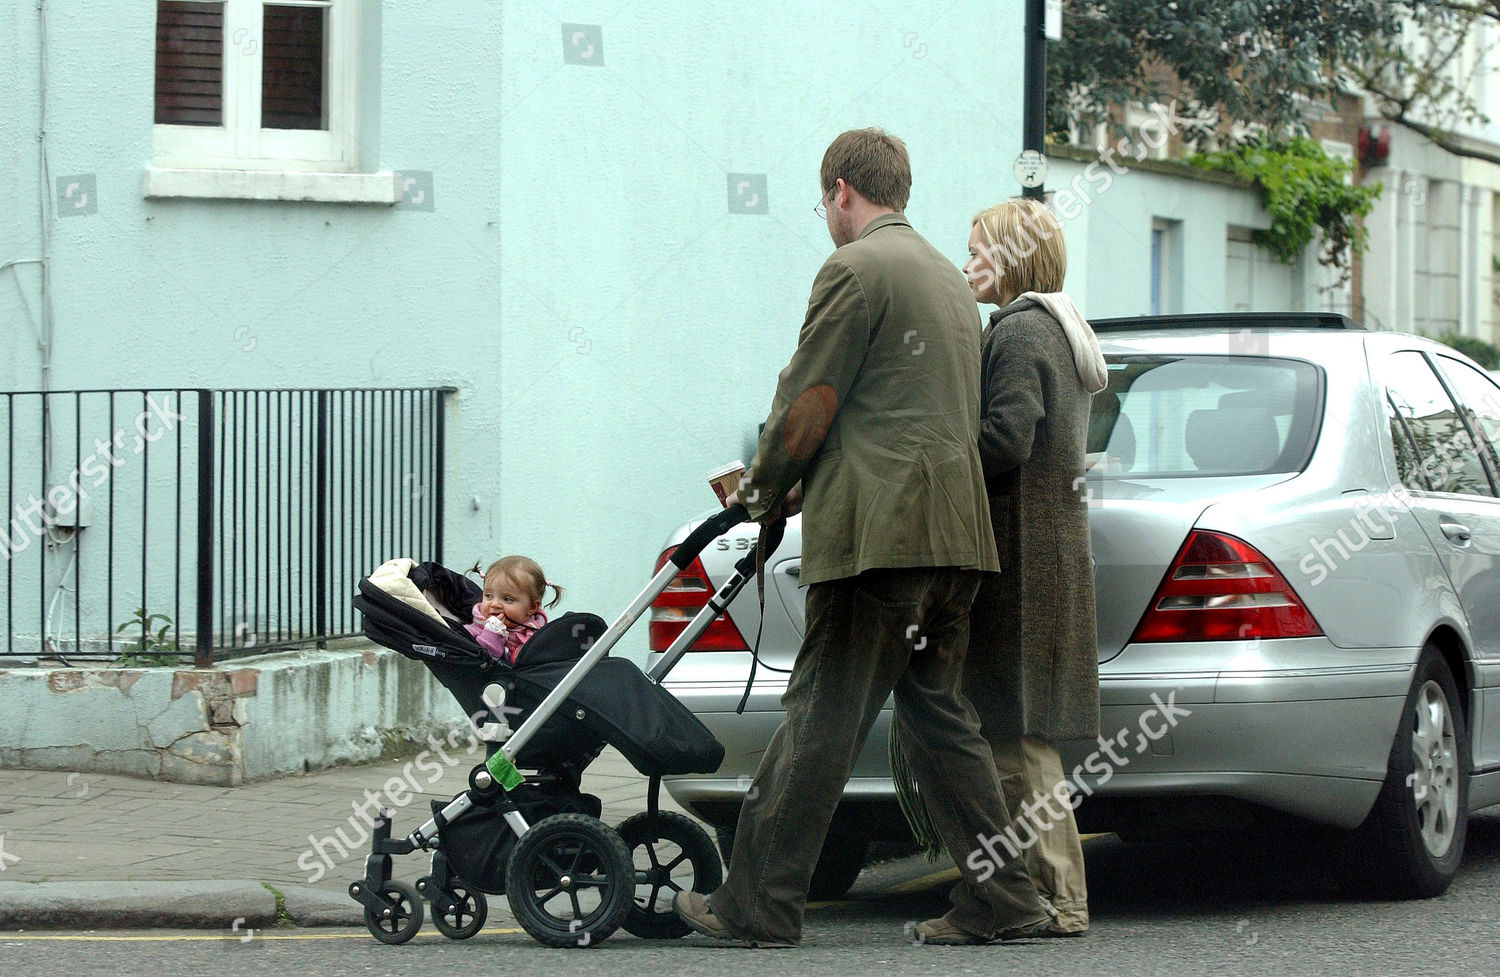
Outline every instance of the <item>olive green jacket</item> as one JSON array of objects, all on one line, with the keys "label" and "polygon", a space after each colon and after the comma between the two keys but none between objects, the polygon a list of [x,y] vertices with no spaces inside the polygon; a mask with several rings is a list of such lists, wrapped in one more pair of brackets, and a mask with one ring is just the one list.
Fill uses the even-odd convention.
[{"label": "olive green jacket", "polygon": [[739,498],[757,519],[771,510],[800,479],[804,495],[801,583],[805,585],[852,576],[872,568],[947,567],[997,571],[998,562],[978,449],[980,334],[975,300],[957,268],[911,228],[903,214],[886,214],[873,219],[855,240],[835,250],[817,274],[795,353],[779,377],[772,407]]}]

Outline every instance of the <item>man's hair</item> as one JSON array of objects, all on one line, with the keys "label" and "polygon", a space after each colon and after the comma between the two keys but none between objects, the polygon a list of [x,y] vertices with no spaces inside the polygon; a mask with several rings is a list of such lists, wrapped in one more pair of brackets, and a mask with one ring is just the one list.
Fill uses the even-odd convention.
[{"label": "man's hair", "polygon": [[909,198],[912,179],[909,159],[904,141],[877,128],[844,131],[830,144],[823,158],[820,171],[821,186],[826,195],[841,177],[847,185],[873,204],[902,212]]},{"label": "man's hair", "polygon": [[982,240],[1000,278],[1002,291],[1009,291],[1017,295],[1030,291],[1045,293],[1061,291],[1066,270],[1067,258],[1061,225],[1045,205],[1033,199],[1020,198],[1009,200],[981,211],[973,217],[972,224],[979,226]]}]

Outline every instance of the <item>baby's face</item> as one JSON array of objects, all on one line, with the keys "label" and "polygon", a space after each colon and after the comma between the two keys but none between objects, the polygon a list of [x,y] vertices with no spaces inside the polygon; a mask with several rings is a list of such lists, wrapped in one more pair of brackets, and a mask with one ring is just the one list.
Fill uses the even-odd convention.
[{"label": "baby's face", "polygon": [[486,581],[480,611],[487,617],[503,616],[510,624],[521,624],[540,607],[540,602],[532,598],[511,580],[503,578]]}]

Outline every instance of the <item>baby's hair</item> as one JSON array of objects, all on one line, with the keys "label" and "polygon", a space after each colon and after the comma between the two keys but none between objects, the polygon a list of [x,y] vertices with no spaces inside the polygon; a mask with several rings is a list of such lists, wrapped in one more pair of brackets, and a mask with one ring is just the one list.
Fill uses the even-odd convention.
[{"label": "baby's hair", "polygon": [[[547,580],[540,566],[532,559],[519,555],[509,555],[494,561],[484,572],[483,578],[486,583],[499,578],[507,578],[519,585],[523,586],[532,601],[540,603],[545,594],[546,588],[550,587],[554,592],[553,600],[544,606],[552,608],[562,599],[563,589]],[[473,571],[479,570],[477,560]]]}]

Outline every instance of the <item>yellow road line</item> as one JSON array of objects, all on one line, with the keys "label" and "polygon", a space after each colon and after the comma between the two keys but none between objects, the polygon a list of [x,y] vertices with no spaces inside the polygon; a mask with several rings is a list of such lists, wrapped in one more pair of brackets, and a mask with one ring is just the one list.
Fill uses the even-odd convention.
[{"label": "yellow road line", "polygon": [[961,874],[956,866],[889,886],[882,890],[882,894],[900,894],[920,891],[940,884],[958,879]]},{"label": "yellow road line", "polygon": [[[228,930],[210,933],[143,935],[63,934],[33,933],[0,933],[0,945],[13,941],[83,941],[106,942],[157,942],[212,941],[251,943],[265,941],[363,939],[374,942],[369,933],[364,931],[333,933],[302,933],[264,932],[256,930],[251,940],[244,940]],[[506,935],[524,933],[521,928],[495,928],[482,930],[479,935]],[[440,933],[418,933],[414,940],[446,939]]]}]

